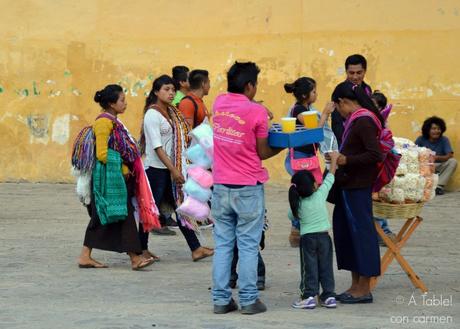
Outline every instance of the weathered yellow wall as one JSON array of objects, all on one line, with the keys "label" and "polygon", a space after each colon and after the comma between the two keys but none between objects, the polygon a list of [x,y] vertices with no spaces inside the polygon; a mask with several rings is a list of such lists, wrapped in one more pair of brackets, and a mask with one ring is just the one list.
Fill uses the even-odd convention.
[{"label": "weathered yellow wall", "polygon": [[[387,94],[396,106],[390,123],[396,135],[415,139],[425,117],[436,114],[446,119],[449,137],[455,150],[460,153],[460,66],[458,62],[460,51],[460,2],[453,0],[438,1],[422,0],[390,0],[384,1],[354,0],[304,1],[298,0],[150,1],[83,0],[79,1],[49,0],[10,1],[1,0],[0,36],[0,181],[71,181],[69,161],[72,140],[81,127],[93,121],[99,108],[92,100],[95,91],[109,83],[120,82],[128,91],[128,112],[121,118],[137,136],[145,94],[149,89],[152,79],[162,73],[169,73],[172,66],[182,64],[195,68],[205,68],[211,72],[212,90],[206,101],[210,107],[215,95],[226,88],[225,71],[236,59],[256,61],[262,70],[257,99],[263,99],[279,119],[294,100],[283,91],[283,84],[304,74],[317,79],[319,95],[317,106],[321,108],[328,99],[334,86],[344,79],[343,61],[351,53],[362,53],[368,58],[369,64],[366,81]],[[267,162],[272,179],[279,182],[287,179],[281,156]],[[460,169],[452,187],[460,187]]]}]

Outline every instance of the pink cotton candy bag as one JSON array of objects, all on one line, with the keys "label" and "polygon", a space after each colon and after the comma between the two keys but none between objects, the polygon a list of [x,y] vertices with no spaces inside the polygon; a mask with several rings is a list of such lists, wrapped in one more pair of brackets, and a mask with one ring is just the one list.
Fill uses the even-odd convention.
[{"label": "pink cotton candy bag", "polygon": [[210,188],[213,184],[213,178],[211,173],[207,170],[206,170],[199,166],[196,166],[192,165],[187,168],[187,173],[189,177],[190,177],[202,187],[205,188]]},{"label": "pink cotton candy bag", "polygon": [[189,217],[198,221],[202,221],[208,218],[210,213],[210,209],[207,203],[201,202],[190,196],[187,196],[183,203],[178,207],[176,211],[180,214],[184,216]]}]

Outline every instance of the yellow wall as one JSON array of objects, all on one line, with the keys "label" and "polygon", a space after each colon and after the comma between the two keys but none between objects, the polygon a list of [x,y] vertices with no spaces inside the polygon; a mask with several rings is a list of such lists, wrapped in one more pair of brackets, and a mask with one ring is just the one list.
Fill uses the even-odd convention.
[{"label": "yellow wall", "polygon": [[[362,53],[367,57],[369,64],[366,80],[372,87],[382,90],[396,106],[390,123],[396,135],[415,139],[425,117],[436,114],[446,119],[449,137],[455,150],[460,153],[460,67],[457,62],[460,51],[460,2],[453,0],[434,1],[426,0],[389,0],[385,1],[353,0],[306,1],[296,0],[236,0],[218,1],[200,0],[192,1],[138,0],[134,1],[96,0],[67,1],[61,0],[23,0],[16,1],[0,0],[2,11],[0,29],[0,181],[71,181],[69,161],[72,140],[81,128],[91,122],[98,113],[98,107],[92,100],[95,91],[110,83],[119,82],[128,89],[128,112],[121,118],[136,136],[139,130],[144,95],[149,89],[152,79],[162,73],[169,73],[172,66],[182,64],[195,68],[205,68],[211,72],[212,90],[206,101],[210,107],[214,97],[226,88],[225,71],[236,60],[253,60],[262,68],[257,99],[262,99],[274,112],[278,120],[293,102],[292,96],[283,93],[283,84],[303,75],[314,77],[318,84],[319,97],[317,107],[322,108],[335,85],[344,79],[343,61],[351,53]],[[283,181],[288,178],[283,169],[283,160],[281,156],[266,162],[273,181]],[[452,187],[460,188],[460,169]]]}]

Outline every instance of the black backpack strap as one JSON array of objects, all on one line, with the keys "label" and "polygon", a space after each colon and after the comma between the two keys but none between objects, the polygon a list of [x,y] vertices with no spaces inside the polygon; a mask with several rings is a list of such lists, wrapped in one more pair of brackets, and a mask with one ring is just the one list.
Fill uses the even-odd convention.
[{"label": "black backpack strap", "polygon": [[194,107],[193,126],[192,128],[195,128],[197,121],[198,104],[196,102],[191,96],[187,95],[182,99],[187,99],[191,101],[193,103]]}]

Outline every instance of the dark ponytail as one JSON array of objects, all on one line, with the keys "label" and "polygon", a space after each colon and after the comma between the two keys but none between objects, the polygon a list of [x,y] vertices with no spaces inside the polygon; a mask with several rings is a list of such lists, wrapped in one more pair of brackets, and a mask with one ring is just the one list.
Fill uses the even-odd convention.
[{"label": "dark ponytail", "polygon": [[[153,81],[152,88],[149,94],[146,99],[145,104],[143,111],[143,119],[146,113],[153,105],[157,103],[158,99],[157,95],[154,93],[159,91],[163,85],[171,84],[174,85],[174,80],[170,76],[166,75],[162,75]],[[145,148],[146,146],[144,128],[144,118],[141,125],[139,143],[139,148],[142,155],[145,154]]]},{"label": "dark ponytail", "polygon": [[377,107],[363,87],[360,85],[355,85],[347,81],[338,84],[331,98],[333,102],[338,103],[340,99],[348,99],[357,102],[361,107],[366,109],[370,111],[375,114],[383,126],[385,125],[385,121]]},{"label": "dark ponytail", "polygon": [[295,84],[293,83],[286,83],[284,86],[285,91],[288,93],[293,93],[295,89]]},{"label": "dark ponytail", "polygon": [[289,195],[289,202],[292,213],[295,218],[298,218],[298,210],[300,203],[300,197],[296,187],[294,184],[291,184],[291,188],[290,186],[289,191],[288,197]]},{"label": "dark ponytail", "polygon": [[153,88],[148,95],[145,101],[144,109],[143,113],[145,116],[146,111],[153,105],[156,103],[158,99],[155,93],[155,91]]},{"label": "dark ponytail", "polygon": [[383,127],[385,126],[385,121],[382,116],[379,110],[371,98],[367,93],[362,86],[357,86],[354,88],[355,96],[356,94],[356,99],[360,105],[361,106],[366,109],[367,109],[377,116]]},{"label": "dark ponytail", "polygon": [[109,109],[110,105],[117,102],[120,95],[123,91],[122,87],[119,85],[113,84],[109,84],[111,85],[108,85],[103,89],[96,92],[94,97],[94,101],[97,103],[105,110]]},{"label": "dark ponytail", "polygon": [[310,171],[302,170],[294,174],[291,179],[291,186],[289,189],[289,202],[291,210],[295,218],[299,218],[299,208],[301,199],[311,196],[315,191],[314,185],[315,179],[313,175]]},{"label": "dark ponytail", "polygon": [[[302,103],[310,97],[310,93],[314,90],[316,86],[316,82],[314,79],[307,77],[302,77],[298,79],[293,83],[286,83],[284,86],[285,91],[288,93],[293,93],[298,103]],[[306,96],[308,98],[305,98],[305,94]]]}]

